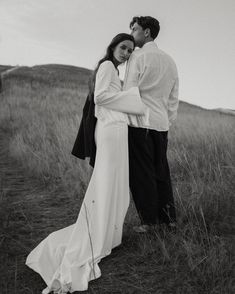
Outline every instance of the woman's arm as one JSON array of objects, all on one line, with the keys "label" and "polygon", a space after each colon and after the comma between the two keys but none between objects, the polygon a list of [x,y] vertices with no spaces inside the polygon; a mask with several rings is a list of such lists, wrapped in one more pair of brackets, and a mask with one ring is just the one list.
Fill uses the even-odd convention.
[{"label": "woman's arm", "polygon": [[114,66],[111,61],[106,61],[100,65],[99,69],[96,76],[96,82],[95,87],[94,100],[95,104],[102,106],[109,109],[118,111],[130,114],[145,114],[146,110],[146,106],[142,101],[140,95],[138,87],[133,87],[125,91],[115,92],[110,91],[110,85],[115,76],[115,70]]}]

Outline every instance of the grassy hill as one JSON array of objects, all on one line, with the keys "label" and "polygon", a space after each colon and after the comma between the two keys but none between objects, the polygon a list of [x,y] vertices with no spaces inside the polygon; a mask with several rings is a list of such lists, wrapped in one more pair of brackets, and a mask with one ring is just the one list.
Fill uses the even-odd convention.
[{"label": "grassy hill", "polygon": [[12,66],[4,65],[0,65],[0,74],[5,71],[11,68],[12,68]]},{"label": "grassy hill", "polygon": [[219,113],[231,115],[235,115],[235,110],[230,109],[218,108],[214,110],[218,111]]},{"label": "grassy hill", "polygon": [[[42,85],[46,85],[51,87],[66,88],[78,88],[83,90],[87,90],[87,82],[92,72],[91,70],[84,68],[69,65],[53,64],[48,64],[44,65],[37,65],[32,67],[20,66],[22,67],[17,67],[14,71],[3,77],[4,81],[4,85],[6,89],[12,86],[12,84],[22,86],[22,81],[24,85],[28,83],[32,88],[36,88]],[[235,114],[234,110],[220,108],[212,110],[208,110],[203,108],[199,106],[194,105],[184,101],[180,101],[179,112],[186,113],[194,113],[194,114],[203,112],[205,113],[209,112],[214,111],[224,114]],[[0,74],[7,70],[14,68],[11,66],[0,65]]]},{"label": "grassy hill", "polygon": [[[172,177],[178,220],[178,229],[175,235],[162,228],[148,235],[137,235],[133,233],[132,226],[138,223],[138,218],[132,201],[124,225],[123,245],[101,262],[102,277],[91,283],[86,293],[109,293],[198,294],[231,294],[235,292],[232,271],[235,262],[232,247],[234,239],[234,193],[235,189],[234,176],[235,141],[234,137],[235,122],[233,116],[213,110],[208,110],[180,101],[178,119],[169,131],[169,147],[168,154]],[[45,65],[31,67],[20,67],[2,76],[2,91],[0,95],[0,173],[1,178],[0,203],[0,293],[11,294],[39,293],[44,287],[42,280],[34,273],[24,266],[26,256],[34,246],[51,232],[73,223],[76,219],[92,171],[86,161],[80,161],[70,154],[79,126],[83,104],[87,94],[87,82],[91,72],[86,69],[63,65]]]},{"label": "grassy hill", "polygon": [[30,67],[18,67],[13,71],[8,74],[4,75],[3,79],[5,80],[4,85],[5,83],[5,88],[9,88],[12,83],[16,86],[19,85],[26,84],[30,85],[31,88],[36,89],[42,85],[64,88],[66,87],[73,88],[77,88],[82,86],[86,84],[88,77],[91,73],[91,71],[87,69],[73,66],[52,64],[46,65],[41,65]]}]

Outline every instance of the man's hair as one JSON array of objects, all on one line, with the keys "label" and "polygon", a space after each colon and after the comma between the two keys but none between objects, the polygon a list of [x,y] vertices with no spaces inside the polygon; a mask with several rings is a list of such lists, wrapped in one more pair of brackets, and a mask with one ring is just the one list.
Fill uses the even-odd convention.
[{"label": "man's hair", "polygon": [[150,16],[136,16],[135,18],[134,16],[130,24],[130,27],[131,29],[135,22],[136,23],[141,26],[144,30],[148,28],[150,29],[150,33],[152,38],[154,39],[157,37],[160,30],[160,25],[158,20]]}]

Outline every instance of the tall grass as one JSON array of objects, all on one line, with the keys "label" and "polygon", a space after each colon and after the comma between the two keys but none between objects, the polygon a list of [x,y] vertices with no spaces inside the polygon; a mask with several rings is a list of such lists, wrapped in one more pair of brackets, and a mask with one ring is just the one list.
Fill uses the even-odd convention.
[{"label": "tall grass", "polygon": [[[19,80],[17,80],[17,73],[10,80],[6,79],[3,100],[3,106],[0,111],[1,124],[6,125],[11,129],[13,135],[10,145],[11,155],[23,162],[28,170],[32,171],[37,176],[52,183],[59,179],[64,181],[65,185],[72,185],[73,187],[82,186],[88,182],[89,172],[88,165],[78,160],[71,155],[72,148],[79,126],[81,112],[87,91],[87,77],[85,83],[83,80],[83,75],[73,82],[69,81],[67,86],[60,87],[54,82],[55,78],[48,81],[44,76],[45,82],[40,83],[36,88],[31,86],[31,82],[20,75]],[[75,82],[78,82],[77,86]]]},{"label": "tall grass", "polygon": [[[138,221],[133,203],[131,202],[125,224],[123,248],[112,255],[108,261],[104,261],[103,281],[92,284],[90,293],[214,293],[233,293],[234,287],[232,245],[234,230],[234,199],[235,117],[181,103],[177,122],[169,132],[169,149],[168,154],[172,177],[178,220],[178,229],[176,234],[170,233],[163,228],[148,235],[135,236],[130,228]],[[87,75],[81,74],[75,78],[62,76],[63,86],[56,82],[56,77],[38,79],[34,83],[28,78],[23,77],[16,71],[14,75],[5,78],[5,87],[1,97],[0,119],[1,127],[11,133],[9,146],[11,156],[21,163],[30,174],[49,186],[61,185],[66,192],[66,196],[72,204],[81,203],[92,171],[87,162],[80,161],[70,154],[78,130],[82,108],[87,92]],[[59,213],[63,208],[59,203],[51,213]],[[55,223],[48,231],[57,228]],[[36,246],[36,241],[32,239],[32,243]],[[114,267],[112,257],[115,263]]]}]

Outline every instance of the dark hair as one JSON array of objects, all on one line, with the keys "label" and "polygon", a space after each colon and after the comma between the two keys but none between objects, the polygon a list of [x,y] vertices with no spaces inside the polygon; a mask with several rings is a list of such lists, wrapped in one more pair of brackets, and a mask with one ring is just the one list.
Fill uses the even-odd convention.
[{"label": "dark hair", "polygon": [[[89,93],[90,97],[91,97],[94,91],[95,85],[95,81],[97,72],[101,63],[108,60],[114,63],[113,51],[118,44],[124,41],[129,40],[133,42],[135,47],[135,41],[133,36],[129,34],[123,33],[119,33],[119,34],[115,36],[107,47],[105,56],[100,60],[95,68],[91,77],[89,80]],[[115,67],[115,64],[114,65]]]},{"label": "dark hair", "polygon": [[130,24],[130,27],[131,29],[135,22],[136,23],[141,26],[144,30],[148,28],[150,29],[150,33],[152,38],[154,39],[157,37],[160,30],[160,25],[158,20],[150,16],[136,16],[135,18],[134,16]]}]

